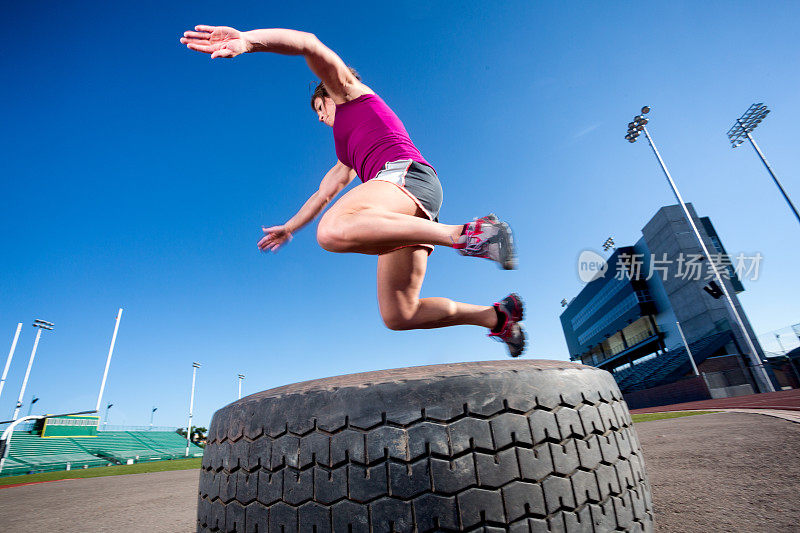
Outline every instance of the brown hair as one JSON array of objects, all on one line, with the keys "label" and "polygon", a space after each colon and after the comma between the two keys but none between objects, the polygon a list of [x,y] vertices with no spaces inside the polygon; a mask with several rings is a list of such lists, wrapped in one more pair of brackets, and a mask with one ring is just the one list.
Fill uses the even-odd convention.
[{"label": "brown hair", "polygon": [[[329,97],[329,93],[325,87],[323,82],[320,81],[316,86],[311,96],[310,103],[312,110],[316,111],[314,104],[316,99],[319,98],[323,99]],[[361,77],[357,71],[353,67],[348,67],[350,71],[354,76],[357,80],[361,81]]]}]

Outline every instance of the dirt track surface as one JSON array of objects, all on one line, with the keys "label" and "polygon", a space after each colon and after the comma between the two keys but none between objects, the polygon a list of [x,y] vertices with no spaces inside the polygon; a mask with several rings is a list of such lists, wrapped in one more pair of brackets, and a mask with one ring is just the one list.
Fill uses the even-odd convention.
[{"label": "dirt track surface", "polygon": [[796,505],[797,491],[800,484],[800,424],[758,414],[720,413],[634,424],[643,448],[647,473],[651,482],[655,513],[656,532],[795,532],[800,521],[800,508]]},{"label": "dirt track surface", "polygon": [[[793,532],[800,521],[800,510],[796,504],[797,489],[800,484],[800,424],[758,414],[720,413],[639,423],[635,426],[644,450],[647,471],[652,485],[656,516],[656,531],[674,533],[713,532]],[[119,532],[186,533],[194,531],[199,470],[186,470],[54,482],[0,489],[0,523],[3,531],[19,533],[62,532]]]},{"label": "dirt track surface", "polygon": [[196,518],[197,490],[200,470],[180,470],[174,471],[136,474],[58,481],[0,489],[0,530],[13,533],[42,532],[97,533],[104,532],[125,533],[140,532],[193,532]]}]

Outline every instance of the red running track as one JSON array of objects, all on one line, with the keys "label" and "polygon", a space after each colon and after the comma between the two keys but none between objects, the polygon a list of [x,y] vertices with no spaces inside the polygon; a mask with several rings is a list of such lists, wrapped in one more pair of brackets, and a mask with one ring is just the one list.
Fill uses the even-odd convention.
[{"label": "red running track", "polygon": [[68,481],[78,479],[84,479],[82,478],[63,478],[65,479],[50,480],[31,482],[25,482],[13,484],[4,485],[0,486],[0,490],[13,487],[32,485],[46,483],[50,483],[56,481]]},{"label": "red running track", "polygon": [[707,410],[733,408],[766,409],[776,409],[800,411],[800,388],[769,393],[757,394],[726,398],[704,400],[654,407],[631,410],[631,414],[689,410]]}]

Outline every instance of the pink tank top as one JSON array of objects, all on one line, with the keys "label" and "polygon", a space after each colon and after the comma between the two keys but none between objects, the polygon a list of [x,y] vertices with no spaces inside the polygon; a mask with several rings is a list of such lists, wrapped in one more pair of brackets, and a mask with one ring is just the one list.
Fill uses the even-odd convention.
[{"label": "pink tank top", "polygon": [[412,142],[402,122],[380,97],[374,94],[366,94],[347,102],[336,106],[333,130],[336,153],[339,161],[355,170],[363,183],[374,178],[387,162],[402,160],[410,160],[430,166]]}]

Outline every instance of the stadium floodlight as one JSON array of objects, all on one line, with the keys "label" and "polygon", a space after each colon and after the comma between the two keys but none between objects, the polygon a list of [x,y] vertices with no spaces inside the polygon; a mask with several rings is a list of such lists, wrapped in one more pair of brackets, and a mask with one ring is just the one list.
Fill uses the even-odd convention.
[{"label": "stadium floodlight", "polygon": [[117,317],[116,318],[115,326],[112,338],[102,379],[95,410],[99,412],[100,407],[108,374],[110,363],[114,348],[118,331],[120,321],[123,309],[119,308]]},{"label": "stadium floodlight", "polygon": [[29,408],[27,413],[27,417],[31,415],[33,405],[38,402],[40,398],[39,398],[34,395],[33,395],[30,403],[29,404]]},{"label": "stadium floodlight", "polygon": [[800,223],[800,215],[776,176],[770,165],[751,134],[758,125],[770,112],[767,106],[762,103],[755,103],[750,106],[741,117],[738,118],[732,127],[728,130],[727,135],[733,148],[740,146],[745,140],[749,140],[751,144],[798,221]]},{"label": "stadium floodlight", "polygon": [[[774,387],[766,372],[751,338],[734,304],[727,288],[720,275],[716,264],[710,260],[711,256],[687,207],[653,140],[645,126],[641,125],[641,130],[645,135],[676,198],[682,209],[703,253],[703,258],[707,260],[716,281],[725,296],[730,312],[747,344],[749,351],[748,356],[755,373],[758,377],[760,392],[774,392]],[[651,110],[649,106],[643,106],[642,111],[643,115]],[[635,123],[640,116],[634,118]],[[635,138],[629,142],[635,142]],[[640,134],[637,130],[636,135]],[[629,127],[629,135],[631,131]]]},{"label": "stadium floodlight", "polygon": [[151,431],[153,427],[154,417],[154,413],[157,411],[157,407],[153,406],[151,410],[150,423],[150,429]]},{"label": "stadium floodlight", "polygon": [[238,374],[238,399],[241,399],[242,395],[241,389],[242,387],[242,381],[244,380],[245,376],[242,374]]},{"label": "stadium floodlight", "polygon": [[2,395],[2,391],[5,383],[16,346],[23,323],[21,321],[17,326],[10,350],[7,359],[2,375],[0,379],[0,396]]},{"label": "stadium floodlight", "polygon": [[33,347],[20,392],[15,408],[12,420],[16,421],[18,417],[25,391],[32,367],[40,338],[42,330],[52,331],[55,328],[53,323],[37,319],[36,319],[32,325],[34,327],[38,329]]},{"label": "stadium floodlight", "polygon": [[635,142],[637,138],[643,130],[648,121],[643,115],[649,112],[650,110],[649,106],[644,106],[641,111],[643,114],[634,116],[633,120],[628,123],[628,130],[625,139],[631,143]]},{"label": "stadium floodlight", "polygon": [[185,457],[188,457],[191,440],[191,432],[193,412],[193,406],[195,390],[196,378],[196,373],[197,369],[201,367],[201,364],[197,362],[192,362],[193,371],[192,384],[190,400],[189,417],[187,428],[187,442],[185,454]]},{"label": "stadium floodlight", "polygon": [[562,299],[560,303],[561,303],[562,308],[567,306],[568,305],[568,301],[566,299]]},{"label": "stadium floodlight", "polygon": [[603,249],[604,251],[608,251],[610,249],[614,249],[615,247],[615,243],[614,238],[610,236],[603,244]]}]

